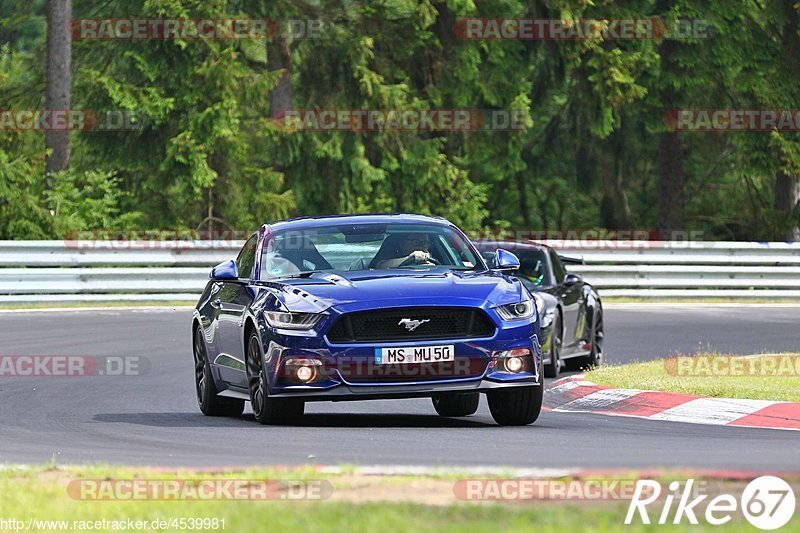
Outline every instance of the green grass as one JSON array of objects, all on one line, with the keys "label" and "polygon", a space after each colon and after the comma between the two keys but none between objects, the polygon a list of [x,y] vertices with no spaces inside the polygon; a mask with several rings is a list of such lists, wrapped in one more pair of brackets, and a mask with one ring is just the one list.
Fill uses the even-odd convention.
[{"label": "green grass", "polygon": [[[699,354],[695,357],[700,364],[691,366],[694,370],[689,371],[677,369],[678,361],[674,358],[661,359],[653,361],[601,367],[586,373],[587,379],[601,385],[623,388],[662,391],[712,397],[753,399],[800,402],[800,375],[792,375],[759,375],[714,375],[713,371],[706,371],[713,367],[714,358],[731,357],[741,362],[744,369],[748,360],[738,356],[727,356],[716,354]],[[708,366],[702,364],[702,358],[707,358]],[[790,357],[798,354],[782,354]]]},{"label": "green grass", "polygon": [[[367,476],[355,474],[321,474],[308,467],[295,470],[260,469],[226,473],[178,472],[167,473],[140,469],[99,467],[51,467],[0,470],[0,518],[24,520],[145,520],[183,518],[215,518],[225,522],[225,531],[345,531],[350,532],[397,531],[546,531],[611,531],[684,530],[687,526],[663,526],[623,525],[628,505],[626,501],[585,503],[534,501],[511,503],[474,503],[459,501],[452,496],[452,480],[422,476]],[[144,501],[89,501],[72,499],[65,489],[73,479],[130,479],[135,477],[157,479],[190,478],[329,480],[334,488],[332,497],[325,501]],[[390,501],[402,494],[420,499],[420,492],[426,490],[440,501],[435,505],[416,502]],[[744,531],[752,529],[740,516],[725,526],[726,531]],[[787,525],[787,530],[800,530],[800,517]],[[713,525],[692,526],[693,531],[714,531]],[[382,501],[359,501],[373,498],[377,493]],[[651,513],[658,515],[660,507]]]}]

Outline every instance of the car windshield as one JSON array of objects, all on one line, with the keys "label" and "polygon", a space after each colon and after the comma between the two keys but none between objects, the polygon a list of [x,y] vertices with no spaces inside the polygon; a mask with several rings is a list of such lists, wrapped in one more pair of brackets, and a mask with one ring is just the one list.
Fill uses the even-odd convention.
[{"label": "car windshield", "polygon": [[447,226],[404,223],[389,224],[371,224],[326,226],[299,230],[280,230],[270,235],[262,253],[261,270],[261,279],[301,275],[319,271],[350,271],[399,269],[430,269],[469,270],[484,269],[484,264],[459,232]]},{"label": "car windshield", "polygon": [[[540,286],[549,284],[550,276],[545,252],[541,250],[531,249],[510,249],[516,255],[520,261],[520,268],[508,273],[521,279],[524,284],[529,287],[534,286]],[[487,250],[480,253],[490,265],[493,264],[495,252]]]}]

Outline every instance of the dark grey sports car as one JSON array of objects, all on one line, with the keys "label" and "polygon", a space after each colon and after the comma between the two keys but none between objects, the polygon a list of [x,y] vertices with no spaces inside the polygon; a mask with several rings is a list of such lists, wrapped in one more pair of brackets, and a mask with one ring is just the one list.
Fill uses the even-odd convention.
[{"label": "dark grey sports car", "polygon": [[602,303],[597,291],[577,274],[568,272],[563,263],[582,263],[582,260],[560,256],[553,248],[542,244],[511,242],[481,241],[475,243],[484,258],[491,263],[494,251],[499,247],[513,252],[520,259],[520,268],[508,274],[518,277],[529,290],[543,299],[546,309],[540,325],[543,339],[542,348],[545,363],[544,374],[547,378],[557,377],[562,367],[570,370],[574,370],[601,365],[603,358],[603,343],[604,333]]}]

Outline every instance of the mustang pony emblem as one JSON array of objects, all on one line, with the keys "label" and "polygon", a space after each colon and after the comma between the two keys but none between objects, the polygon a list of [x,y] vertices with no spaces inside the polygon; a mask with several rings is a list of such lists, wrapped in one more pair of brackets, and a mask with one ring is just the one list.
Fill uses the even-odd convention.
[{"label": "mustang pony emblem", "polygon": [[404,325],[408,332],[413,331],[417,328],[422,324],[430,321],[430,319],[414,320],[407,318],[402,318],[398,323],[398,325]]}]

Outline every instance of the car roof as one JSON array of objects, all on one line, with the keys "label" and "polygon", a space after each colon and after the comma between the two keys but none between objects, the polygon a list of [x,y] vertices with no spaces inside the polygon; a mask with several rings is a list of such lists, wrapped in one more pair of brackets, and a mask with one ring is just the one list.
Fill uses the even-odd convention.
[{"label": "car roof", "polygon": [[526,242],[510,241],[484,240],[473,241],[477,248],[482,251],[492,250],[498,248],[508,249],[509,251],[518,250],[533,250],[546,251],[550,249],[550,247],[544,244],[531,241]]},{"label": "car roof", "polygon": [[368,224],[373,223],[380,224],[413,222],[452,226],[452,224],[442,217],[413,214],[363,214],[351,215],[334,215],[314,217],[299,217],[280,221],[269,224],[270,230],[299,229],[309,229],[325,225],[350,224]]}]

